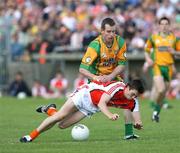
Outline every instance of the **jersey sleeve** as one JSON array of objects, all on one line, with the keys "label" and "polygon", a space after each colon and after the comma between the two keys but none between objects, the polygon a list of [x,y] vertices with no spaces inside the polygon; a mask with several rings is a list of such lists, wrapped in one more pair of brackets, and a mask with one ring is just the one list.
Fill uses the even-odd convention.
[{"label": "jersey sleeve", "polygon": [[145,52],[149,53],[150,55],[151,51],[152,47],[153,49],[153,38],[152,34],[146,42],[144,50],[145,48]]},{"label": "jersey sleeve", "polygon": [[118,43],[120,47],[119,51],[117,55],[118,65],[125,65],[126,63],[126,53],[127,49],[126,44],[123,38],[119,37],[118,39]]},{"label": "jersey sleeve", "polygon": [[98,57],[99,49],[100,51],[100,46],[99,42],[94,40],[94,41],[91,42],[87,49],[85,54],[82,59],[80,66],[80,67],[85,69],[89,71],[93,65],[95,61]]}]

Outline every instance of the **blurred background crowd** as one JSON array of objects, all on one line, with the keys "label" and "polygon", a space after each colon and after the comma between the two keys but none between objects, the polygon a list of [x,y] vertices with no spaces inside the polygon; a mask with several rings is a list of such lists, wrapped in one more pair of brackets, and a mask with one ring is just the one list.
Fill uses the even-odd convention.
[{"label": "blurred background crowd", "polygon": [[[163,16],[168,16],[171,20],[172,31],[178,36],[180,36],[180,1],[178,0],[97,0],[99,1],[91,0],[1,0],[0,7],[0,27],[7,26],[9,27],[10,37],[10,53],[13,61],[17,61],[21,60],[26,61],[31,61],[31,54],[41,54],[45,49],[47,53],[59,51],[66,52],[71,52],[80,51],[84,52],[88,44],[92,40],[98,35],[102,19],[108,16],[114,17],[118,25],[117,33],[126,39],[129,53],[135,54],[142,51],[143,52],[145,42],[148,36],[156,30],[156,24],[157,19]],[[3,48],[3,41],[2,28],[0,28],[0,47]]]},{"label": "blurred background crowd", "polygon": [[[146,41],[150,34],[156,32],[157,28],[156,24],[159,18],[165,16],[169,18],[171,22],[171,29],[176,36],[180,37],[180,0],[1,0],[0,7],[0,55],[3,55],[5,50],[8,50],[8,55],[11,62],[33,62],[32,57],[33,54],[40,55],[63,52],[64,53],[68,53],[77,52],[84,53],[89,43],[99,34],[101,21],[108,16],[114,18],[117,23],[117,33],[121,35],[126,41],[128,49],[127,52],[130,54],[135,54],[144,53],[144,46]],[[56,72],[46,84],[47,86],[42,85],[42,78],[35,79],[32,85],[29,88],[26,82],[27,80],[23,79],[23,73],[27,73],[22,70],[22,72],[18,72],[14,75],[14,79],[8,86],[8,93],[12,96],[17,96],[18,94],[23,92],[30,96],[49,98],[56,98],[66,94],[70,82],[62,72]],[[168,96],[171,98],[180,98],[180,74],[178,73],[171,85]],[[74,88],[75,88],[84,83],[86,79],[77,73],[77,78],[74,78]],[[9,73],[7,70],[7,75],[0,76],[0,83],[2,84],[9,83],[7,77]],[[1,74],[5,73],[4,69],[7,65],[0,64]],[[6,64],[6,58],[2,56],[1,60]]]}]

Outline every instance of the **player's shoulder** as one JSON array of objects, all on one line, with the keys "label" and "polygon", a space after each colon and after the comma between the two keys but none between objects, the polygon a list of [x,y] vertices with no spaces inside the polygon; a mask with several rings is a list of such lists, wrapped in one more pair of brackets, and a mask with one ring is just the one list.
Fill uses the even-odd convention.
[{"label": "player's shoulder", "polygon": [[119,81],[109,81],[111,82],[107,82],[106,85],[112,85],[116,87],[116,88],[121,87],[119,88],[123,88],[127,85],[123,82]]},{"label": "player's shoulder", "polygon": [[118,81],[117,85],[118,83],[119,87],[124,88],[126,87],[126,84],[124,82],[120,81]]},{"label": "player's shoulder", "polygon": [[96,48],[100,46],[100,36],[97,37],[93,40],[90,42],[89,47]]},{"label": "player's shoulder", "polygon": [[99,40],[98,39],[94,39],[93,42],[92,40],[88,46],[88,48],[90,48],[94,50],[99,54],[100,50],[100,45],[101,47]]},{"label": "player's shoulder", "polygon": [[104,87],[112,85],[110,86],[115,85],[116,85],[124,87],[127,85],[123,82],[119,81],[114,81],[116,80],[105,82],[101,82],[94,80],[90,82],[92,84],[103,85]]},{"label": "player's shoulder", "polygon": [[118,43],[120,44],[124,44],[125,43],[125,39],[119,35],[115,35],[115,37]]},{"label": "player's shoulder", "polygon": [[174,39],[178,40],[180,38],[176,37],[176,35],[172,32],[170,32],[169,35],[171,37]]},{"label": "player's shoulder", "polygon": [[153,39],[159,36],[159,33],[158,32],[154,32],[150,34],[149,39]]},{"label": "player's shoulder", "polygon": [[147,39],[149,41],[152,43],[156,40],[154,39],[157,39],[159,35],[157,32],[152,32],[154,33],[151,33]]}]

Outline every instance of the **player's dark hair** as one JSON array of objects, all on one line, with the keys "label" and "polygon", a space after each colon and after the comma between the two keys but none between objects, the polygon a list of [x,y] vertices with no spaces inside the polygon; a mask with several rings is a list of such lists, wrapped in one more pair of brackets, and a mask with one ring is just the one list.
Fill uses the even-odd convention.
[{"label": "player's dark hair", "polygon": [[166,17],[161,17],[158,22],[160,25],[161,23],[161,21],[164,20],[168,21],[168,24],[170,24],[170,19]]},{"label": "player's dark hair", "polygon": [[107,18],[103,19],[103,20],[101,24],[101,30],[105,30],[105,25],[107,24],[111,26],[114,26],[115,25],[115,21],[111,18]]},{"label": "player's dark hair", "polygon": [[135,79],[131,81],[127,84],[130,88],[130,89],[134,89],[138,91],[138,93],[142,94],[143,93],[145,89],[143,81],[139,79]]}]

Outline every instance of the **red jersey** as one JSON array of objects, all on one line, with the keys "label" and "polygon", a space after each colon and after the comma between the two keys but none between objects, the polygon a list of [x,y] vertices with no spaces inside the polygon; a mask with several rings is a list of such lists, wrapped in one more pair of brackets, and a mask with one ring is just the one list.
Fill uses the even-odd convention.
[{"label": "red jersey", "polygon": [[126,86],[123,82],[119,82],[113,81],[106,83],[102,83],[94,81],[89,84],[88,83],[88,88],[91,98],[93,104],[97,106],[97,105],[99,102],[103,93],[106,93],[110,95],[111,96],[111,100],[106,104],[109,106],[116,107],[126,109],[128,109],[132,111],[134,110],[136,102],[135,103],[135,99],[130,99],[132,100],[127,99],[124,95],[124,90],[126,87]]}]

